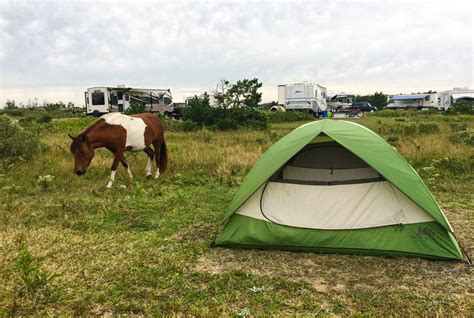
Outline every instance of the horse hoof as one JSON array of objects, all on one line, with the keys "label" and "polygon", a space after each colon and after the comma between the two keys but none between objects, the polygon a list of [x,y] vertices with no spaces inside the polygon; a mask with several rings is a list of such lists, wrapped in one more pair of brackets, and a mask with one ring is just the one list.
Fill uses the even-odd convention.
[{"label": "horse hoof", "polygon": [[151,179],[153,177],[151,176],[153,175],[150,174],[146,175],[147,180],[148,179]]}]

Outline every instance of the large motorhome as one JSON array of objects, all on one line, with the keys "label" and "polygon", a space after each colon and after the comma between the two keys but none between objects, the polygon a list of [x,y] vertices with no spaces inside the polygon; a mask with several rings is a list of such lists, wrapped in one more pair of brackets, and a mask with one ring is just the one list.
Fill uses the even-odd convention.
[{"label": "large motorhome", "polygon": [[327,111],[327,105],[326,101],[327,89],[321,85],[308,82],[304,82],[302,83],[296,83],[292,84],[278,85],[278,106],[283,107],[287,110],[309,110],[317,114]]},{"label": "large motorhome", "polygon": [[144,104],[147,111],[167,113],[173,113],[173,104],[171,91],[168,89],[152,89],[136,88],[121,86],[116,87],[92,87],[87,89],[84,94],[85,98],[86,114],[97,116],[111,112],[124,112],[129,108],[130,104],[133,100]]}]

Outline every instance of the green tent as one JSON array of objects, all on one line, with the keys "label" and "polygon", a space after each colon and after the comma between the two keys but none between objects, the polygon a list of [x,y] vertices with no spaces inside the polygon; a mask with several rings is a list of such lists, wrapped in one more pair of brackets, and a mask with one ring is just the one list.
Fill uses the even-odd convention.
[{"label": "green tent", "polygon": [[213,245],[227,247],[277,249],[337,253],[351,253],[373,255],[399,255],[441,259],[462,260],[463,256],[452,229],[429,190],[409,163],[390,145],[376,133],[360,125],[351,122],[325,119],[306,124],[296,129],[274,144],[257,162],[251,170],[233,199],[225,215],[221,229],[213,241]]}]

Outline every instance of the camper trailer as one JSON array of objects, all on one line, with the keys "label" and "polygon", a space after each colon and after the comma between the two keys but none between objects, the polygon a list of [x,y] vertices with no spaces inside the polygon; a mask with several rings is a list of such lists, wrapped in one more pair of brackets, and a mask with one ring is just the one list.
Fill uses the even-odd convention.
[{"label": "camper trailer", "polygon": [[355,95],[351,94],[340,93],[335,95],[327,100],[327,104],[329,108],[333,111],[339,111],[346,110],[350,109],[352,105],[355,100]]},{"label": "camper trailer", "polygon": [[424,93],[422,94],[404,94],[394,95],[390,96],[387,108],[398,109],[406,109],[410,108],[417,109],[421,109],[438,108],[438,93]]},{"label": "camper trailer", "polygon": [[438,94],[438,108],[440,111],[444,111],[448,110],[450,106],[460,100],[473,103],[474,101],[474,90],[466,88],[454,88],[453,90],[447,91],[443,91]]},{"label": "camper trailer", "polygon": [[278,106],[283,107],[287,110],[309,110],[317,114],[327,111],[327,106],[326,99],[327,89],[321,85],[307,82],[301,83],[278,85]]},{"label": "camper trailer", "polygon": [[[217,100],[214,96],[214,94],[207,94],[209,99],[209,105],[212,107],[219,107],[219,105]],[[184,102],[185,106],[189,106],[189,105],[193,100],[194,98],[199,97],[197,98],[202,98],[205,96],[204,93],[203,94],[191,96],[186,97]]]},{"label": "camper trailer", "polygon": [[115,87],[92,87],[87,89],[84,94],[85,98],[86,114],[97,116],[111,112],[125,112],[133,101],[136,101],[144,104],[147,111],[167,113],[173,113],[173,108],[172,95],[170,89],[149,89],[126,87],[122,85]]}]

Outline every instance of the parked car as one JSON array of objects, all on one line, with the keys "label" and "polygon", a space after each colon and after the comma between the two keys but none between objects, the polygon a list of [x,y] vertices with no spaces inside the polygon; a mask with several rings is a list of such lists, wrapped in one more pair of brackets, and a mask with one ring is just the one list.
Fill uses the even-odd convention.
[{"label": "parked car", "polygon": [[350,108],[351,109],[358,109],[363,112],[372,112],[377,111],[377,107],[371,105],[370,103],[366,102],[354,102]]}]

